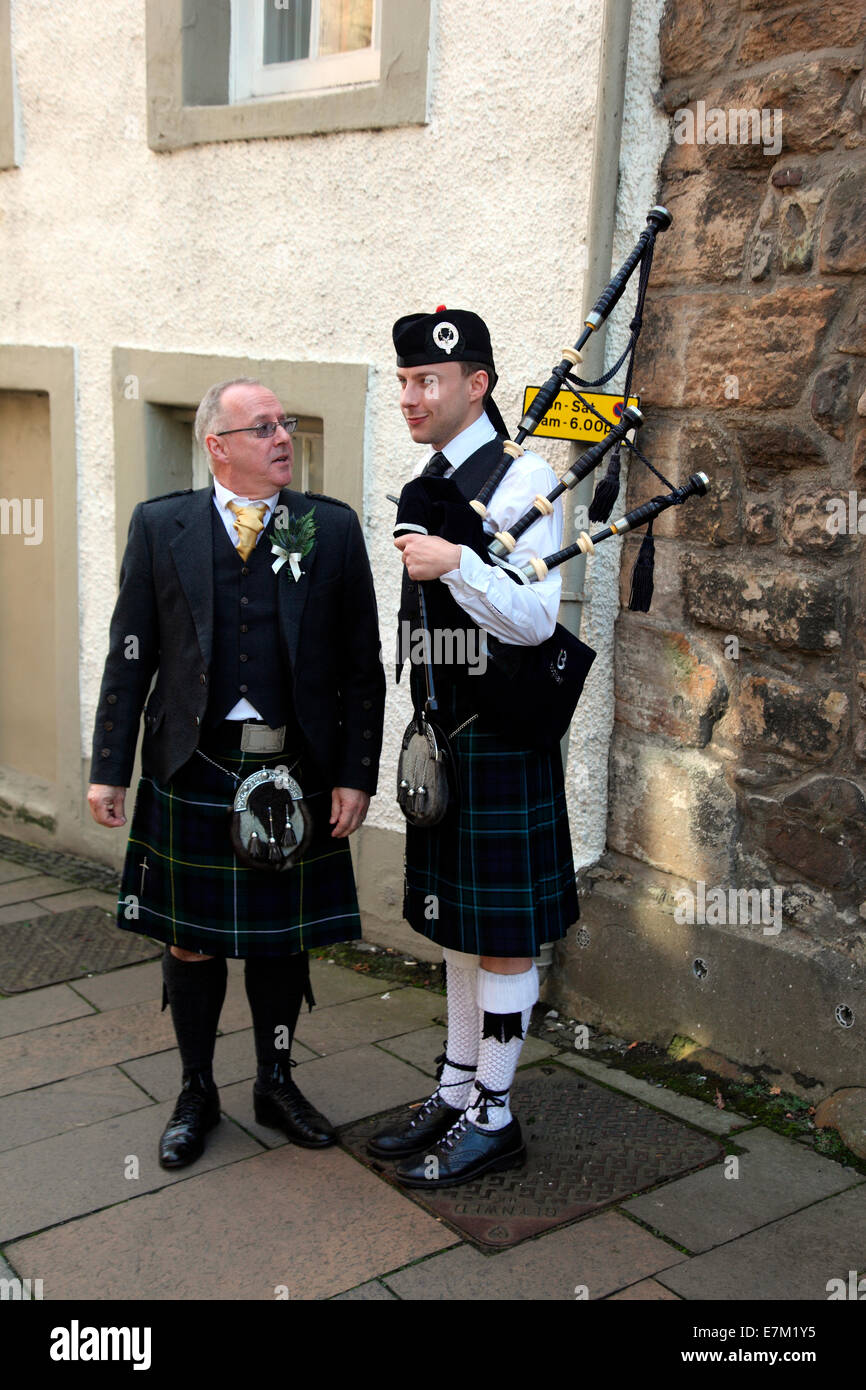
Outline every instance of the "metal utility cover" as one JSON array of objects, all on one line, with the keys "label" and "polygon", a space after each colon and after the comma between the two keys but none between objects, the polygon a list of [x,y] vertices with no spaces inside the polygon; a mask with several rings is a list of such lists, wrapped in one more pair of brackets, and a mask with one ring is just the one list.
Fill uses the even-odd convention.
[{"label": "metal utility cover", "polygon": [[[556,1066],[546,1065],[519,1072],[511,1096],[512,1110],[520,1121],[528,1157],[521,1168],[483,1176],[468,1184],[435,1190],[401,1189],[483,1248],[504,1248],[721,1159],[725,1152],[720,1142],[631,1099]],[[343,1144],[387,1178],[397,1165],[371,1158],[366,1151],[366,1140],[394,1120],[403,1121],[407,1111],[405,1107],[352,1125],[340,1134]]]},{"label": "metal utility cover", "polygon": [[162,947],[145,936],[117,929],[113,915],[99,908],[85,907],[36,917],[32,920],[0,925],[0,994],[21,992],[151,959],[162,953]]}]

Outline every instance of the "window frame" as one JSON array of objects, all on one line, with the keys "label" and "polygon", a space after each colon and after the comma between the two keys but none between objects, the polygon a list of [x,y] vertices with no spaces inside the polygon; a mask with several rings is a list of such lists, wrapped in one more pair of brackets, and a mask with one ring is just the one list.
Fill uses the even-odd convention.
[{"label": "window frame", "polygon": [[[230,102],[230,27],[225,21],[225,1],[202,9],[200,0],[146,0],[147,40],[148,142],[153,150],[164,151],[205,143],[382,128],[427,122],[430,28],[432,0],[380,0],[380,80],[322,89]],[[215,36],[205,37],[205,27],[221,13],[223,26]],[[192,49],[193,36],[199,37],[200,50]],[[186,99],[185,90],[205,95]]]},{"label": "window frame", "polygon": [[11,169],[19,166],[16,148],[16,114],[15,81],[12,43],[11,0],[0,0],[0,169]]},{"label": "window frame", "polygon": [[[381,0],[374,0],[372,42],[367,48],[322,56],[317,53],[313,56],[282,63],[266,64],[256,56],[262,53],[264,44],[264,8],[271,0],[232,0],[229,93],[231,104],[260,100],[275,96],[332,90],[339,87],[380,81],[381,70]],[[313,24],[318,23],[320,0],[313,0]]]}]

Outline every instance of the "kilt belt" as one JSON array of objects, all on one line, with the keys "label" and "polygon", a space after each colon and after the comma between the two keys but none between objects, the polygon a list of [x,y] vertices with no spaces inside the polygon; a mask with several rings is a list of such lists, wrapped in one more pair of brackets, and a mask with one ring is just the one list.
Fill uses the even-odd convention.
[{"label": "kilt belt", "polygon": [[[151,775],[142,775],[137,791],[121,885],[117,919],[118,926],[184,949],[234,957],[287,955],[361,937],[361,926],[348,839],[333,840],[330,827],[331,789],[307,784],[303,761],[288,750],[264,754],[242,749],[243,722],[226,722],[204,736],[194,756],[165,783]],[[235,858],[229,837],[232,808],[237,785],[254,771],[283,764],[300,784],[314,823],[312,841],[303,858],[282,873],[243,865]]]}]

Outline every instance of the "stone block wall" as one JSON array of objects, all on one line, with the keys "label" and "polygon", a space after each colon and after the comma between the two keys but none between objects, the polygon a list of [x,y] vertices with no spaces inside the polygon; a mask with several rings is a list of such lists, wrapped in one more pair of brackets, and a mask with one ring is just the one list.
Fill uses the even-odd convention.
[{"label": "stone block wall", "polygon": [[[647,417],[640,445],[675,484],[699,469],[711,476],[712,493],[665,514],[656,527],[656,592],[650,614],[621,613],[617,628],[616,691],[607,854],[587,875],[580,940],[560,949],[558,1001],[636,1036],[688,1033],[752,1065],[762,1062],[814,1087],[862,1080],[866,1066],[866,390],[866,17],[862,0],[791,5],[765,0],[668,0],[662,23],[660,95],[672,126],[657,199],[671,210],[674,225],[658,240],[635,379]],[[779,929],[718,919],[676,930],[677,891],[698,883],[729,889],[778,889]],[[761,994],[764,1014],[744,1026],[730,978],[714,980],[713,957],[735,973],[737,936],[750,945],[738,998]],[[622,985],[623,943],[610,934],[624,933],[653,1005]],[[659,492],[658,482],[636,464],[629,472],[629,507]],[[640,533],[623,546],[623,606]],[[680,987],[691,970],[697,993]],[[708,971],[698,980],[696,951]]]}]

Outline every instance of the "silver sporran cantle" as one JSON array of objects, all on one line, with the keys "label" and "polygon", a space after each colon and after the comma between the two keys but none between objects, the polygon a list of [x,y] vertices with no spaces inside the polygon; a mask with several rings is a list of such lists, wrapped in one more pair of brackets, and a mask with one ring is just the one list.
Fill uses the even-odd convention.
[{"label": "silver sporran cantle", "polygon": [[404,733],[398,765],[397,780],[397,801],[407,820],[416,827],[429,828],[439,823],[445,814],[453,794],[453,777],[451,753],[443,733],[430,724],[424,714],[419,714],[410,722]]},{"label": "silver sporran cantle", "polygon": [[312,836],[313,823],[300,786],[289,774],[285,766],[280,765],[269,769],[264,768],[244,780],[237,789],[233,807],[231,830],[232,845],[237,858],[249,867],[280,871],[290,868],[305,852]]}]

